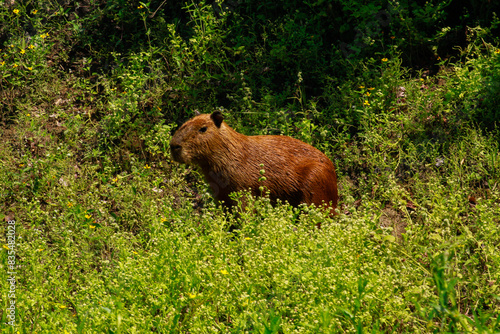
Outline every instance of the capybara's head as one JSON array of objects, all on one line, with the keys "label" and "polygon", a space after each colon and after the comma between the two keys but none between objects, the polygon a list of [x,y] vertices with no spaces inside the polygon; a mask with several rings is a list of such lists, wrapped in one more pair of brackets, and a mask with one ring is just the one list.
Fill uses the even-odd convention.
[{"label": "capybara's head", "polygon": [[221,111],[216,111],[211,114],[204,114],[196,116],[185,123],[176,131],[170,143],[171,154],[174,160],[180,163],[191,164],[203,164],[206,159],[212,155],[222,143],[221,128],[223,121],[223,117]]}]

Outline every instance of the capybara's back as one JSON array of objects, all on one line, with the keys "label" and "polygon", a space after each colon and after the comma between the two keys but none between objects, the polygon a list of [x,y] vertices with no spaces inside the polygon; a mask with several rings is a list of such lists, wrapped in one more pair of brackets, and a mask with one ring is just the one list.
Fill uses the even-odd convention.
[{"label": "capybara's back", "polygon": [[[173,158],[177,162],[197,165],[201,167],[206,180],[210,185],[216,199],[230,206],[233,204],[229,197],[231,192],[250,189],[254,195],[258,195],[260,186],[266,187],[272,201],[279,199],[286,201],[295,206],[304,203],[319,206],[327,205],[334,215],[338,200],[336,175],[333,163],[321,152],[315,148],[299,140],[290,137],[265,135],[257,136],[246,136],[235,131],[224,122],[222,114],[217,111],[211,114],[204,114],[194,117],[179,128],[172,138],[170,145]],[[265,181],[259,181],[262,168],[265,172]]]}]

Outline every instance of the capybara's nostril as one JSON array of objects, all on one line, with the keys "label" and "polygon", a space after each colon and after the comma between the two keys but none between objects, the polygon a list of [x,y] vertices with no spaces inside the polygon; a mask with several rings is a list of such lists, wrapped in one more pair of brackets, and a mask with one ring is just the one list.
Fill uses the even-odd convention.
[{"label": "capybara's nostril", "polygon": [[171,143],[170,148],[172,152],[176,152],[181,150],[181,146],[180,145],[172,144]]},{"label": "capybara's nostril", "polygon": [[182,149],[181,145],[174,144],[170,144],[171,157],[172,157],[174,161],[181,162],[181,155]]}]

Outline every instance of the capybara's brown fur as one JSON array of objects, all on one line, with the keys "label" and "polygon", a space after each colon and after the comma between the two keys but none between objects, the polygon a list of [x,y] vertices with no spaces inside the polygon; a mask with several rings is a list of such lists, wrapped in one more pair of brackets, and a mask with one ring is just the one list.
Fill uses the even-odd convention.
[{"label": "capybara's brown fur", "polygon": [[[226,124],[221,113],[217,111],[211,114],[204,114],[196,116],[181,126],[174,135],[170,144],[173,159],[180,163],[191,164],[200,166],[206,180],[212,189],[216,199],[228,206],[233,204],[229,197],[230,192],[246,190],[250,189],[254,195],[260,194],[259,187],[264,185],[269,192],[270,197],[273,202],[277,199],[285,200],[294,206],[304,203],[319,206],[327,205],[334,215],[338,200],[336,175],[333,163],[321,152],[315,148],[301,141],[287,136],[271,135],[248,136],[238,133]],[[265,181],[259,181],[261,169],[265,171]]]}]

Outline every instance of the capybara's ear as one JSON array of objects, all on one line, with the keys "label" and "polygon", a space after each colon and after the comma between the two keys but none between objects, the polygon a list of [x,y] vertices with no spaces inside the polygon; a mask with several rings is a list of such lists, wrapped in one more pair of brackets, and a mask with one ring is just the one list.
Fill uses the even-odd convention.
[{"label": "capybara's ear", "polygon": [[219,111],[215,111],[211,114],[211,118],[217,127],[219,128],[220,126],[223,121],[223,116],[221,112]]}]

